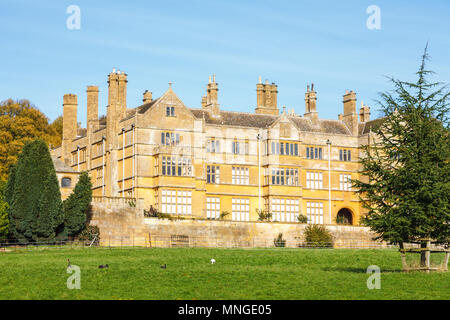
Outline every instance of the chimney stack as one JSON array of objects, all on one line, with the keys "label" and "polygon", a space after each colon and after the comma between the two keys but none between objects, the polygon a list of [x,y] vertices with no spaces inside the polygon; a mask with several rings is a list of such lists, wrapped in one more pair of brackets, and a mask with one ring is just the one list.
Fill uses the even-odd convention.
[{"label": "chimney stack", "polygon": [[62,159],[66,164],[70,165],[72,142],[77,136],[77,96],[74,94],[65,94],[63,98],[63,128],[62,151]]},{"label": "chimney stack", "polygon": [[118,96],[119,110],[119,114],[120,120],[126,116],[127,102],[127,74],[121,71],[118,71]]},{"label": "chimney stack", "polygon": [[343,118],[344,123],[346,124],[353,136],[354,135],[358,135],[358,116],[356,112],[356,93],[352,91],[346,91],[346,93],[343,97],[343,105],[344,109]]},{"label": "chimney stack", "polygon": [[207,105],[207,96],[205,95],[203,96],[202,97],[201,103],[202,109],[206,107]]},{"label": "chimney stack", "polygon": [[87,120],[86,124],[88,132],[92,132],[94,126],[98,124],[98,102],[99,90],[98,86],[87,86]]},{"label": "chimney stack", "polygon": [[279,111],[277,105],[277,98],[278,88],[275,83],[270,84],[267,79],[263,85],[260,76],[256,87],[257,95],[257,106],[254,113],[261,114],[267,114],[278,115]]},{"label": "chimney stack", "polygon": [[218,102],[218,84],[216,81],[215,75],[213,73],[212,80],[211,82],[211,75],[209,78],[209,82],[207,86],[207,95],[202,97],[202,108],[203,108],[209,111],[213,117],[220,117],[220,106]]},{"label": "chimney stack", "polygon": [[370,107],[363,104],[365,103],[361,102],[360,115],[360,122],[362,123],[370,121]]},{"label": "chimney stack", "polygon": [[217,104],[218,102],[218,85],[215,80],[215,75],[213,75],[213,79],[211,83],[211,77],[209,78],[209,82],[207,86],[207,105],[213,104]]},{"label": "chimney stack", "polygon": [[310,119],[313,123],[317,123],[318,119],[318,113],[316,107],[317,96],[315,91],[314,89],[314,85],[312,82],[311,86],[311,90],[309,85],[307,85],[307,91],[305,94],[305,112],[304,116]]},{"label": "chimney stack", "polygon": [[152,96],[152,92],[151,92],[147,90],[146,90],[143,95],[143,104],[147,104],[153,101]]}]

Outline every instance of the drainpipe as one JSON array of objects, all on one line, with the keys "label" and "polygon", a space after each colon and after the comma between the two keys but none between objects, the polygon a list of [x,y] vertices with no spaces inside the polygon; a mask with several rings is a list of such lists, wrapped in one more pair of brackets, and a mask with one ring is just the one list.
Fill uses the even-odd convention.
[{"label": "drainpipe", "polygon": [[122,128],[122,197],[124,197],[125,187],[125,128]]},{"label": "drainpipe", "polygon": [[261,184],[260,167],[260,144],[261,136],[259,133],[257,136],[258,149],[257,147],[258,157],[258,203],[259,209],[261,212]]},{"label": "drainpipe", "polygon": [[80,168],[79,163],[80,165],[79,154],[80,147],[78,144],[77,149],[77,169],[78,173],[80,170]]},{"label": "drainpipe", "polygon": [[105,156],[105,143],[106,137],[104,136],[102,136],[102,196],[105,196]]},{"label": "drainpipe", "polygon": [[131,125],[132,129],[132,136],[133,142],[132,140],[133,145],[132,150],[133,155],[132,156],[132,196],[135,197],[135,125],[133,124]]},{"label": "drainpipe", "polygon": [[331,205],[331,142],[328,138],[327,142],[328,148],[328,189],[329,207],[329,223],[332,224]]}]

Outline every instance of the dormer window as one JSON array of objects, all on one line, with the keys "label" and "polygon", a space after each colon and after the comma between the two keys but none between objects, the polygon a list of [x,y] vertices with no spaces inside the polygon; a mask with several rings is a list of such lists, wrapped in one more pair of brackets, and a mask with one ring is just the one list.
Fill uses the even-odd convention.
[{"label": "dormer window", "polygon": [[166,116],[169,117],[174,117],[175,115],[175,107],[173,106],[167,106],[166,109]]}]

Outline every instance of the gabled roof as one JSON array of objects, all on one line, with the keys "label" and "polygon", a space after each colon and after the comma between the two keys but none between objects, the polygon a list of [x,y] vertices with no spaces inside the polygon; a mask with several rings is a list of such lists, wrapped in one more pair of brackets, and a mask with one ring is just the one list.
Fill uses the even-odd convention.
[{"label": "gabled roof", "polygon": [[144,104],[138,107],[137,108],[138,113],[142,114],[144,113],[159,101],[160,98],[159,98],[149,102],[151,103]]}]

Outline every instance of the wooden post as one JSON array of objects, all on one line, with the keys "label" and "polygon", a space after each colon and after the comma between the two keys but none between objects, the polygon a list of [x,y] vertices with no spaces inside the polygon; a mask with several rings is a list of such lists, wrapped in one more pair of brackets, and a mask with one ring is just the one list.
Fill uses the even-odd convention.
[{"label": "wooden post", "polygon": [[425,252],[425,262],[427,270],[426,271],[428,274],[430,271],[430,258],[431,252],[430,254],[431,246],[431,242],[432,241],[428,240],[426,242],[426,248],[427,250]]},{"label": "wooden post", "polygon": [[449,251],[446,251],[444,262],[443,269],[446,271],[448,271],[448,264],[450,253]]},{"label": "wooden post", "polygon": [[427,267],[426,257],[426,253],[425,249],[427,248],[427,242],[425,241],[421,241],[420,244],[420,248],[423,250],[420,253],[420,267],[425,268],[423,267]]},{"label": "wooden post", "polygon": [[406,258],[406,254],[404,250],[404,246],[403,242],[401,242],[399,243],[401,256],[402,264],[403,271],[408,271],[409,269],[407,265]]}]

